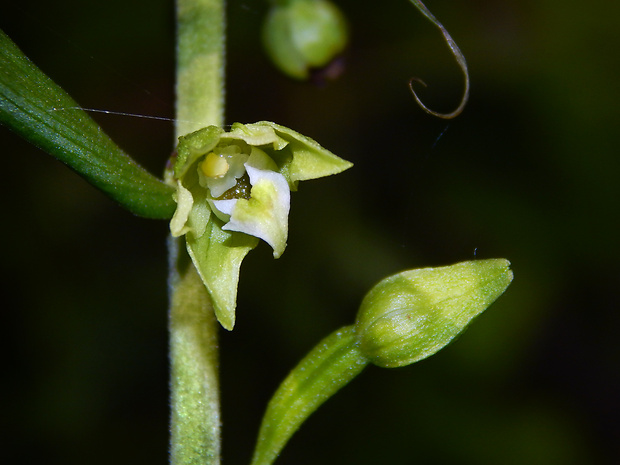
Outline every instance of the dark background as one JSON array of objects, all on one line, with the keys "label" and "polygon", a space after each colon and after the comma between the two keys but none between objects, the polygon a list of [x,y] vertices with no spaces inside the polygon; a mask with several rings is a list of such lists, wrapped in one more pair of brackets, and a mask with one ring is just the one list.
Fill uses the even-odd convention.
[{"label": "dark background", "polygon": [[[447,27],[467,57],[472,79],[471,99],[463,115],[449,123],[427,115],[414,103],[406,83],[415,75],[430,84],[421,96],[433,109],[450,111],[459,100],[463,80],[437,30],[406,1],[384,2],[344,0],[339,3],[350,19],[352,39],[343,76],[326,86],[289,81],[270,66],[259,45],[259,28],[267,3],[257,0],[229,1],[227,123],[272,120],[308,135],[356,166],[344,174],[303,184],[293,198],[288,249],[281,259],[272,261],[270,249],[262,243],[243,263],[236,329],[220,334],[223,404],[224,464],[248,463],[262,412],[271,393],[297,360],[330,331],[352,322],[363,294],[380,278],[406,268],[442,265],[475,258],[505,257],[511,260],[516,279],[503,297],[456,342],[432,358],[407,368],[388,370],[371,367],[324,406],[299,430],[278,460],[279,464],[571,465],[617,463],[620,453],[618,346],[620,274],[618,152],[619,2],[567,0],[429,1],[427,5]],[[65,167],[1,127],[0,134],[5,170],[3,180],[2,274],[4,359],[0,386],[3,460],[16,464],[163,464],[167,462],[166,223],[137,218],[121,209]],[[37,64],[86,108],[173,118],[174,28],[172,3],[163,0],[23,1],[0,7],[0,25]],[[138,118],[93,114],[111,137],[151,171],[160,174],[173,145],[172,123]]]}]

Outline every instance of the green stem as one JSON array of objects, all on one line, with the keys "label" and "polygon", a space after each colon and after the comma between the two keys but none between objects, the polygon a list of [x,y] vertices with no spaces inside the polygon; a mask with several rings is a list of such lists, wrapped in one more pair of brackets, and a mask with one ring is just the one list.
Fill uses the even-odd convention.
[{"label": "green stem", "polygon": [[320,342],[289,374],[279,387],[269,403],[260,428],[258,439],[251,465],[271,465],[290,438],[307,418],[327,400],[357,376],[369,363],[368,359],[360,352],[354,326],[348,326],[334,332]]},{"label": "green stem", "polygon": [[197,464],[214,465],[219,463],[220,451],[220,421],[219,406],[217,336],[217,324],[209,297],[199,276],[184,250],[184,240],[169,238],[171,304],[169,329],[170,333],[171,385],[171,463],[176,465],[189,464]]},{"label": "green stem", "polygon": [[[220,418],[217,339],[218,328],[210,299],[202,282],[186,252],[184,240],[171,238],[169,242],[171,307],[170,311],[171,415],[171,463],[175,465],[195,464],[216,465],[220,463]],[[224,88],[224,33],[225,27],[224,0],[177,0],[178,41],[177,45],[176,132],[177,137],[209,125],[223,126]]]},{"label": "green stem", "polygon": [[224,63],[225,21],[224,0],[177,0],[177,17],[178,31],[177,54],[177,111],[176,136],[181,136],[209,125],[223,126],[224,107]]}]

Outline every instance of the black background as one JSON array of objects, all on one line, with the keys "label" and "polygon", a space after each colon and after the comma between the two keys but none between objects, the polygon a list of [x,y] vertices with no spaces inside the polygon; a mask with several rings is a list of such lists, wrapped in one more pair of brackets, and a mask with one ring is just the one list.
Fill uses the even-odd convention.
[{"label": "black background", "polygon": [[[289,81],[268,64],[258,39],[267,2],[234,0],[228,5],[227,123],[272,120],[312,137],[356,166],[344,174],[302,184],[292,199],[288,251],[276,262],[264,243],[249,255],[242,267],[236,329],[220,334],[224,464],[248,463],[264,406],[280,380],[313,345],[334,329],[353,322],[362,295],[380,278],[406,268],[442,265],[475,258],[504,257],[510,259],[516,277],[506,294],[459,339],[436,356],[408,368],[387,370],[371,367],[324,406],[300,429],[278,460],[278,464],[458,464],[463,465],[602,464],[615,462],[620,454],[618,347],[619,312],[618,179],[618,3],[610,2],[484,0],[431,2],[427,5],[447,27],[467,57],[472,79],[471,99],[464,113],[450,123],[427,115],[413,101],[406,82],[417,75],[430,85],[420,94],[432,108],[449,112],[461,98],[462,78],[437,30],[406,1],[385,2],[339,1],[350,20],[352,37],[343,76],[325,86]],[[4,358],[1,387],[3,456],[14,464],[163,464],[167,462],[166,223],[137,218],[118,207],[68,169],[2,127],[3,179],[2,273]],[[174,14],[171,2],[150,0],[92,2],[28,0],[0,7],[0,25],[33,61],[86,108],[173,118]],[[113,139],[153,173],[160,173],[173,147],[172,123],[131,117],[92,114]]]}]

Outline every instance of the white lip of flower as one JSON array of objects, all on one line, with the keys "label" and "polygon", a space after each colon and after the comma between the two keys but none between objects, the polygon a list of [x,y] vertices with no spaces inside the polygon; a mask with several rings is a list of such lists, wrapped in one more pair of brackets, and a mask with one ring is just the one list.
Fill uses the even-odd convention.
[{"label": "white lip of flower", "polygon": [[[227,223],[222,228],[223,230],[236,231],[260,238],[269,244],[273,249],[274,258],[278,258],[285,250],[288,232],[288,216],[290,208],[290,189],[287,181],[282,174],[275,171],[277,167],[271,158],[260,149],[253,147],[249,156],[240,152],[237,146],[229,146],[224,149],[209,153],[199,165],[200,184],[209,188],[213,200],[209,201],[215,215]],[[236,185],[238,181],[247,172],[251,186],[250,199],[240,198],[221,200],[214,200]]]},{"label": "white lip of flower", "polygon": [[223,230],[237,231],[260,238],[269,244],[273,249],[273,254],[276,259],[282,254],[286,246],[288,231],[288,215],[290,207],[290,190],[285,177],[277,172],[253,168],[248,161],[245,165],[252,187],[250,199],[214,200],[213,204],[220,212],[230,215],[230,221],[223,226]]}]

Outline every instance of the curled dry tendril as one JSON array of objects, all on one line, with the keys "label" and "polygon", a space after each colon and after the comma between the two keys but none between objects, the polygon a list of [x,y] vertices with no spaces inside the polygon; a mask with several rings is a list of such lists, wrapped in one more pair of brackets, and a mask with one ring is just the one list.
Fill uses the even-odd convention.
[{"label": "curled dry tendril", "polygon": [[470,84],[468,69],[464,55],[443,25],[439,22],[423,3],[418,0],[410,0],[423,15],[438,27],[464,75],[465,80],[464,89],[461,100],[457,108],[453,111],[449,113],[442,113],[434,111],[428,108],[420,99],[413,87],[413,82],[418,82],[426,87],[426,84],[420,79],[415,77],[409,80],[409,86],[414,98],[423,110],[432,115],[438,117],[445,119],[451,119],[459,115],[463,110],[468,100]]}]

